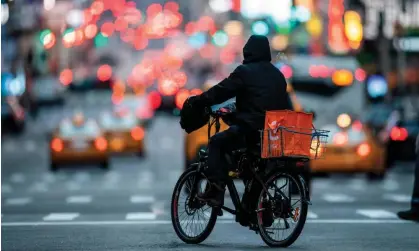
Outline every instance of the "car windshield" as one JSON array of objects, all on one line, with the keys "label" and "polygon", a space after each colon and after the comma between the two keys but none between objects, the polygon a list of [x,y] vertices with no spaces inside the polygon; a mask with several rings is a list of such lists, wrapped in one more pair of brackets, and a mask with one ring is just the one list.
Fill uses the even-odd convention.
[{"label": "car windshield", "polygon": [[65,121],[60,127],[59,131],[60,137],[67,138],[76,138],[80,137],[85,138],[93,138],[98,137],[101,131],[96,122],[92,121],[88,121],[82,125],[81,126],[77,126],[72,123],[68,121]]},{"label": "car windshield", "polygon": [[131,113],[130,113],[120,116],[116,114],[107,113],[102,116],[101,120],[101,124],[104,128],[108,129],[121,130],[126,130],[131,128],[135,126],[137,122],[135,116]]},{"label": "car windshield", "polygon": [[[348,143],[351,144],[358,144],[365,140],[367,138],[366,137],[363,131],[355,130],[351,127],[347,130],[346,130],[348,137]],[[329,136],[327,141],[329,145],[333,143],[333,139],[336,134],[340,132],[342,132],[344,131],[337,126],[335,125],[328,125],[324,127],[321,129],[330,131]]]},{"label": "car windshield", "polygon": [[123,101],[117,106],[119,107],[123,107],[127,108],[131,110],[146,105],[147,100],[146,98],[141,96],[137,96],[133,95],[134,96],[128,96],[124,97]]}]

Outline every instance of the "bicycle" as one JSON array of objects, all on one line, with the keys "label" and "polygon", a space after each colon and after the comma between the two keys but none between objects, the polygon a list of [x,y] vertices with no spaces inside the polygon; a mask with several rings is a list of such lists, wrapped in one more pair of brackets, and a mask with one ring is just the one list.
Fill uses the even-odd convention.
[{"label": "bicycle", "polygon": [[[304,227],[310,202],[309,190],[302,176],[285,168],[289,166],[300,166],[310,159],[304,157],[290,158],[280,158],[271,161],[271,169],[267,167],[267,159],[262,159],[258,150],[247,148],[234,150],[229,156],[236,169],[229,172],[229,178],[227,183],[234,209],[222,205],[221,209],[235,215],[235,220],[243,226],[247,226],[261,236],[262,240],[270,247],[288,247],[296,241]],[[200,150],[199,155],[199,161],[191,165],[179,178],[174,188],[171,204],[171,214],[172,224],[176,233],[181,240],[189,244],[197,244],[203,242],[211,233],[220,214],[219,211],[196,199],[196,195],[201,193],[201,188],[208,189],[210,185],[205,175],[206,162],[208,157],[206,150]],[[214,124],[216,133],[220,131],[220,119],[227,123],[227,118],[232,113],[222,108],[214,111],[209,111],[211,118],[208,123],[208,140],[211,136],[211,129]],[[194,224],[202,223],[205,219],[206,224],[197,234],[193,235],[191,230],[183,230],[181,218],[184,214],[192,217],[192,221],[197,216],[198,222],[192,223],[195,231],[198,227]],[[273,230],[280,229],[282,220],[284,230],[290,229],[290,223],[295,223],[295,229],[285,238],[278,241],[271,236]],[[232,178],[242,178],[245,185],[245,191],[242,201]],[[280,191],[291,182],[295,184],[299,200],[292,205],[291,187],[287,191]],[[250,200],[247,204],[241,203],[249,191],[258,196],[256,201]],[[327,131],[316,131],[317,135],[313,134],[315,138],[327,137]],[[186,200],[179,205],[180,193],[186,191]],[[276,182],[280,179],[286,179],[285,183],[278,189]],[[179,215],[179,206],[185,207],[185,212]],[[272,227],[275,223],[279,224],[279,228]],[[290,131],[289,129],[283,128],[282,129]],[[300,206],[295,206],[298,202]],[[205,213],[208,209],[210,213]]]}]

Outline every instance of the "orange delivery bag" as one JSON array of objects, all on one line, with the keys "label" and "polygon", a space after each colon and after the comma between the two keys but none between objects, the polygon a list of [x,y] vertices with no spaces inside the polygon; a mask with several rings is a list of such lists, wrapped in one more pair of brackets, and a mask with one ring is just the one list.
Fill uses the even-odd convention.
[{"label": "orange delivery bag", "polygon": [[311,113],[298,112],[289,110],[277,110],[273,111],[267,111],[265,117],[265,124],[262,139],[262,158],[298,157],[310,157],[310,151],[313,127],[313,114]]}]

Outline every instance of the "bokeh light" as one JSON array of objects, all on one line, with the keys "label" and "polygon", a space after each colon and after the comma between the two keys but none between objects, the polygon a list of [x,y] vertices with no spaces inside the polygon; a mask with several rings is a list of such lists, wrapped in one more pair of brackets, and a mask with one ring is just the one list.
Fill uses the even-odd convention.
[{"label": "bokeh light", "polygon": [[112,70],[111,66],[107,65],[103,65],[99,67],[97,71],[97,78],[101,81],[107,81],[111,78],[112,74]]}]

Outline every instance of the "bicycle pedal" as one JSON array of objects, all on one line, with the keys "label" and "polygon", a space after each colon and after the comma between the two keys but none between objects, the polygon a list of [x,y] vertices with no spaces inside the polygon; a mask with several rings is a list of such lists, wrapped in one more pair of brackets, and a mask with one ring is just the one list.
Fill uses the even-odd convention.
[{"label": "bicycle pedal", "polygon": [[220,208],[215,208],[216,211],[217,209],[217,215],[219,216],[223,216],[223,210]]}]

